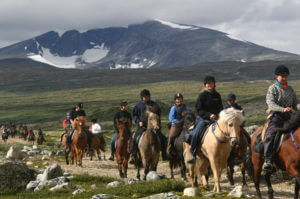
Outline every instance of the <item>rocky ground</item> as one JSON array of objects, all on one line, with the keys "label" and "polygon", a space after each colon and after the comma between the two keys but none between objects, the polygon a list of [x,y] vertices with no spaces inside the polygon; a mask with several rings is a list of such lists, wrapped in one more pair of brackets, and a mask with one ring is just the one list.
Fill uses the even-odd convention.
[{"label": "rocky ground", "polygon": [[[41,165],[55,164],[59,164],[64,171],[73,174],[82,174],[87,173],[91,175],[102,176],[106,176],[110,177],[119,178],[116,162],[105,160],[101,160],[95,159],[91,161],[86,157],[84,158],[83,163],[83,167],[77,167],[74,165],[66,165],[62,156],[55,156],[45,160],[42,160],[46,163]],[[293,198],[293,192],[294,188],[293,181],[289,179],[285,173],[277,173],[272,179],[275,198]],[[164,161],[160,161],[158,167],[158,172],[165,174],[167,178],[170,178],[170,172],[168,162]],[[231,191],[234,187],[229,184],[226,177],[225,172],[222,176],[222,180],[221,184],[223,191]],[[255,196],[255,190],[254,185],[248,176],[247,184],[248,182],[248,186],[245,190],[245,194],[251,196]],[[234,175],[236,185],[241,185],[242,179],[241,173],[238,167]],[[135,178],[136,174],[136,170],[133,165],[129,165],[128,174],[128,178]],[[7,143],[17,143],[29,145],[28,142],[18,139],[9,139]],[[263,195],[266,195],[267,189],[265,182],[261,183],[261,190]],[[38,156],[30,159],[31,162],[37,161],[41,161],[42,156]],[[175,172],[175,178],[180,180],[180,173],[178,168]],[[210,190],[213,186],[213,181],[210,177]],[[0,144],[4,144],[1,139]],[[109,157],[108,152],[105,157]],[[143,174],[143,170],[141,170],[141,174]]]}]

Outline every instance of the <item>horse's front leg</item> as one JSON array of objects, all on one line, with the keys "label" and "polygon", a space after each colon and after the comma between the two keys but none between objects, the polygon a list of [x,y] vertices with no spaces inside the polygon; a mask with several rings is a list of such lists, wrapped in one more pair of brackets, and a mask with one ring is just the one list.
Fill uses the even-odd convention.
[{"label": "horse's front leg", "polygon": [[272,172],[266,172],[265,177],[266,182],[268,187],[268,197],[269,199],[273,199],[273,193],[274,193],[271,182],[270,178],[272,174]]},{"label": "horse's front leg", "polygon": [[190,182],[192,186],[192,187],[196,187],[197,185],[195,178],[195,164],[188,164],[189,168],[189,172]]},{"label": "horse's front leg", "polygon": [[242,177],[243,179],[242,180],[243,186],[247,186],[245,173],[246,169],[246,162],[243,162],[241,168],[242,166],[241,172],[242,170]]},{"label": "horse's front leg", "polygon": [[181,163],[181,176],[184,181],[187,181],[186,172],[186,166],[184,162],[184,160],[182,160]]},{"label": "horse's front leg", "polygon": [[234,174],[234,165],[230,162],[227,167],[227,177],[230,182],[230,185],[234,185],[233,172]]},{"label": "horse's front leg", "polygon": [[171,179],[174,179],[173,168],[173,164],[172,160],[169,160],[169,165],[170,171]]},{"label": "horse's front leg", "polygon": [[127,178],[127,174],[128,164],[128,159],[126,158],[124,158],[123,163],[123,177],[126,178]]},{"label": "horse's front leg", "polygon": [[211,168],[213,173],[214,179],[214,187],[213,191],[219,193],[221,192],[220,184],[220,180],[221,174],[222,169],[220,169],[220,165],[218,165],[215,159],[214,159],[210,161]]}]

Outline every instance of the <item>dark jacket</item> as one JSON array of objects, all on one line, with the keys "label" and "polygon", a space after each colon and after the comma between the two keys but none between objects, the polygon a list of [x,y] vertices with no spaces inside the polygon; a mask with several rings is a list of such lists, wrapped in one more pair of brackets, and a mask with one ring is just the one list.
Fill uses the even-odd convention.
[{"label": "dark jacket", "polygon": [[158,105],[158,104],[151,100],[146,103],[146,104],[142,101],[138,102],[133,109],[133,118],[136,124],[138,124],[140,122],[146,123],[145,112],[147,108],[147,106],[155,106],[158,108],[155,111],[156,114],[161,115],[161,111]]},{"label": "dark jacket", "polygon": [[224,107],[224,109],[227,109],[232,107],[238,110],[243,110],[243,108],[239,105],[236,103],[235,104],[231,106],[232,105],[226,104]]},{"label": "dark jacket", "polygon": [[218,115],[223,109],[222,101],[221,98],[220,94],[216,91],[215,90],[211,91],[204,90],[204,91],[200,93],[197,99],[196,104],[195,106],[197,115],[206,120],[210,120],[210,115],[213,114]]},{"label": "dark jacket", "polygon": [[86,115],[85,111],[81,109],[82,110],[76,111],[76,110],[75,106],[71,111],[70,115],[70,119],[73,120],[77,117],[80,116],[86,116]]},{"label": "dark jacket", "polygon": [[122,118],[128,118],[130,121],[130,127],[132,124],[132,119],[131,114],[127,111],[120,111],[116,113],[114,117],[114,127],[116,131],[118,129],[117,124],[117,122],[116,121]]}]

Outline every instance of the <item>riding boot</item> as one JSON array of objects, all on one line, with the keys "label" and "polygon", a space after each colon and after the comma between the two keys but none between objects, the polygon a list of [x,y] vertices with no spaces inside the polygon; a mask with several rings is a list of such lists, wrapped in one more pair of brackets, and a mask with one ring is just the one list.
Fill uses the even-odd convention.
[{"label": "riding boot", "polygon": [[273,166],[271,162],[271,158],[267,157],[265,157],[265,160],[263,166],[263,170],[271,172],[273,170]]},{"label": "riding boot", "polygon": [[68,131],[67,140],[67,147],[69,150],[70,152],[71,148],[72,138],[74,131],[73,127],[72,129],[70,129],[69,133]]},{"label": "riding boot", "polygon": [[169,156],[173,153],[171,152],[174,152],[174,139],[175,138],[171,137],[168,139],[167,149],[167,153]]}]

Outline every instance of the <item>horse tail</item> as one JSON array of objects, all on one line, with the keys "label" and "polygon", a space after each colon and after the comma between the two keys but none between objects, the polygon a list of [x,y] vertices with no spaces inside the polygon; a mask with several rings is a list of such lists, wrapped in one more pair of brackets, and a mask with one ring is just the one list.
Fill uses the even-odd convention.
[{"label": "horse tail", "polygon": [[247,151],[246,162],[246,166],[245,166],[247,173],[249,177],[253,178],[254,173],[253,170],[252,155],[251,147],[248,147]]}]

